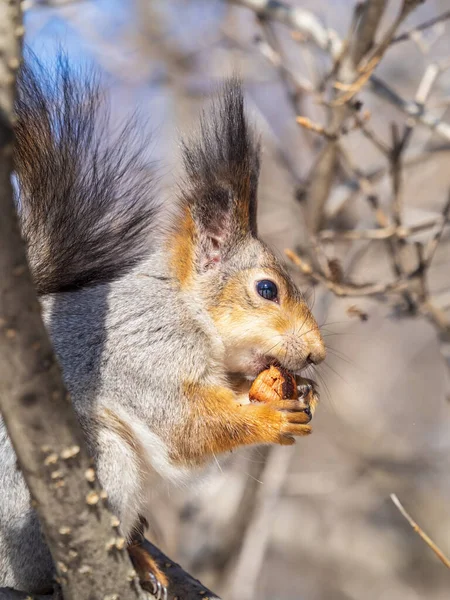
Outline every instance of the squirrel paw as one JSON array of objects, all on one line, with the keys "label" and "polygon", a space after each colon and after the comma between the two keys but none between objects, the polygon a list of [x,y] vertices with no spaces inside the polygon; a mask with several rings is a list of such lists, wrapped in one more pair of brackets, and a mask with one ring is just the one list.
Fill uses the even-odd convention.
[{"label": "squirrel paw", "polygon": [[168,582],[164,573],[160,570],[152,556],[138,543],[132,543],[128,548],[129,555],[135,568],[139,578],[141,586],[144,591],[148,592],[158,600],[167,600],[168,596]]},{"label": "squirrel paw", "polygon": [[294,436],[305,436],[310,434],[312,430],[308,424],[311,420],[318,402],[319,396],[316,383],[312,379],[301,378],[297,386],[298,400],[282,400],[271,403],[273,407],[283,415],[282,420],[279,443],[283,445],[291,445],[295,443]]},{"label": "squirrel paw", "polygon": [[308,424],[312,417],[310,406],[301,400],[280,400],[268,403],[269,406],[281,414],[281,421],[279,438],[277,442],[283,445],[291,445],[295,443],[294,436],[305,436],[310,434],[312,430]]},{"label": "squirrel paw", "polygon": [[311,419],[314,414],[316,408],[319,401],[319,393],[317,388],[317,384],[313,380],[304,378],[300,378],[300,382],[297,386],[298,397],[300,401],[304,403],[305,407],[305,412],[309,413]]},{"label": "squirrel paw", "polygon": [[149,592],[158,600],[168,600],[168,592],[167,587],[160,582],[153,573],[149,572],[147,575],[147,581],[141,581],[141,586],[144,590]]}]

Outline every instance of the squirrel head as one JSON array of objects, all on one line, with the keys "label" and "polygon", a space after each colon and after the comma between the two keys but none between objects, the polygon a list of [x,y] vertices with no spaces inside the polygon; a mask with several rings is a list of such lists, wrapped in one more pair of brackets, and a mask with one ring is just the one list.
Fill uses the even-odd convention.
[{"label": "squirrel head", "polygon": [[310,364],[317,364],[325,358],[325,347],[317,324],[300,292],[276,257],[257,237],[256,219],[260,145],[245,116],[242,90],[238,80],[232,79],[226,82],[210,111],[202,116],[199,137],[193,141],[183,144],[184,160],[187,177],[181,193],[181,216],[169,241],[170,262],[172,270],[182,289],[197,298],[211,315],[225,348],[225,367],[228,372],[254,376],[271,364],[278,364],[291,371],[298,372]]}]

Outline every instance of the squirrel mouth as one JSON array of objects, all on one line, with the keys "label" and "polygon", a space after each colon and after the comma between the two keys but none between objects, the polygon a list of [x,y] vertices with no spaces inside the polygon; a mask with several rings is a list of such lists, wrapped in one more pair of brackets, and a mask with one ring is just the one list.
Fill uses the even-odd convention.
[{"label": "squirrel mouth", "polygon": [[306,364],[300,368],[292,368],[292,364],[290,367],[282,363],[281,361],[269,354],[255,354],[250,367],[249,371],[246,375],[250,377],[255,377],[263,371],[268,369],[272,366],[285,370],[294,375],[298,377],[302,377],[302,372],[307,365]]},{"label": "squirrel mouth", "polygon": [[278,367],[282,367],[281,363],[274,357],[270,355],[255,355],[255,357],[252,366],[252,371],[251,375],[256,376],[263,371],[273,366]]}]

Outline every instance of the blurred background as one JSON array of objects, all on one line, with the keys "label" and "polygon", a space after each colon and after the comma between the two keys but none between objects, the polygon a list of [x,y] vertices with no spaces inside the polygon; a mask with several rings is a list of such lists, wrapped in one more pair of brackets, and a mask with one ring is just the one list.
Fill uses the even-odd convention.
[{"label": "blurred background", "polygon": [[[357,95],[363,107],[348,99],[349,115],[335,137],[312,129],[329,126],[340,109],[328,104],[347,91],[333,88],[333,77],[346,81],[344,62],[331,58],[328,49],[319,49],[315,39],[274,20],[261,20],[242,3],[208,0],[68,0],[26,3],[26,41],[41,59],[51,62],[61,47],[76,64],[94,64],[101,73],[111,101],[113,123],[137,110],[154,131],[151,151],[160,179],[161,194],[170,202],[180,170],[179,136],[195,129],[199,113],[222,78],[237,70],[244,80],[248,112],[262,136],[263,162],[260,189],[259,229],[262,237],[283,256],[284,248],[292,248],[313,270],[313,278],[290,266],[309,299],[329,349],[327,362],[317,369],[322,401],[314,419],[314,434],[290,448],[240,450],[193,489],[164,490],[155,495],[154,543],[226,600],[419,600],[442,600],[450,598],[450,573],[407,523],[389,498],[393,492],[444,553],[450,555],[450,390],[449,381],[450,229],[441,226],[450,184],[450,112],[450,0],[427,0],[403,19],[396,36],[447,12],[447,18],[387,47],[375,74],[416,115],[429,115],[445,124],[436,131],[404,114],[386,93],[383,98],[367,85]],[[311,12],[334,39],[351,39],[357,28],[354,0],[290,0],[290,4]],[[387,6],[375,37],[377,43],[387,35],[403,2],[392,0]],[[339,156],[332,174],[317,169],[325,148],[339,144]],[[313,201],[325,180],[329,183],[319,215]],[[405,236],[375,237],[394,225],[407,228]],[[405,291],[393,293],[387,284],[407,278],[412,286]],[[296,115],[311,119],[302,126],[296,123]],[[379,285],[382,293],[373,294],[369,285]],[[442,233],[434,253],[433,238]]]}]

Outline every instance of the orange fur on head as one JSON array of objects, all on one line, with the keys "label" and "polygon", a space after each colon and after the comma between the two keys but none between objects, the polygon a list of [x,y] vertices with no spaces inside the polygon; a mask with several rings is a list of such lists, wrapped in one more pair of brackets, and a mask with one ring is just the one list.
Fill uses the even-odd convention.
[{"label": "orange fur on head", "polygon": [[169,264],[172,272],[179,282],[182,288],[188,287],[193,278],[195,269],[195,236],[196,238],[195,226],[191,212],[188,207],[185,207],[178,226],[168,238],[167,245],[170,258]]},{"label": "orange fur on head", "polygon": [[[319,362],[325,357],[325,347],[317,324],[304,300],[298,295],[292,293],[289,282],[284,279],[281,273],[272,267],[262,269],[248,269],[237,273],[227,281],[219,296],[208,309],[219,331],[226,348],[229,363],[227,367],[229,371],[242,371],[238,364],[240,360],[251,361],[252,353],[271,357],[288,369],[294,371],[302,370],[309,360]],[[263,279],[273,280],[278,286],[280,297],[278,302],[270,302],[259,297],[256,291],[256,282]],[[256,374],[260,371],[254,372],[249,364],[250,371],[245,374]]]}]

